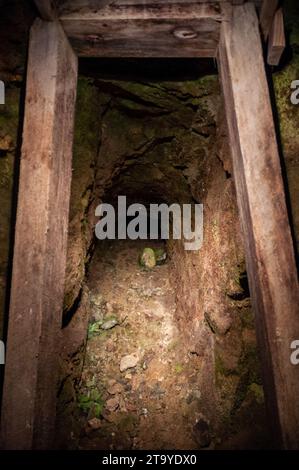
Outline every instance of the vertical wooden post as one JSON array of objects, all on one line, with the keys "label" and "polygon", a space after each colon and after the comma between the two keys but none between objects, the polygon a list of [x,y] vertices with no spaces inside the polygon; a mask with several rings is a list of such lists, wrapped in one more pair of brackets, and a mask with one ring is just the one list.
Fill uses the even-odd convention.
[{"label": "vertical wooden post", "polygon": [[56,378],[62,311],[67,243],[68,215],[70,195],[73,130],[77,80],[77,60],[59,23],[48,23],[38,19],[31,29],[28,66],[24,125],[13,266],[12,284],[2,414],[2,438],[5,449],[49,448],[51,444],[54,430],[57,386]]},{"label": "vertical wooden post", "polygon": [[231,21],[223,22],[219,50],[219,63],[230,138],[238,203],[245,246],[251,295],[256,318],[257,333],[262,363],[266,399],[273,428],[277,431],[278,443],[286,448],[299,448],[299,367],[290,363],[291,341],[299,339],[299,296],[296,267],[286,205],[273,119],[264,67],[258,22],[253,4],[247,3],[241,6],[234,7]]}]

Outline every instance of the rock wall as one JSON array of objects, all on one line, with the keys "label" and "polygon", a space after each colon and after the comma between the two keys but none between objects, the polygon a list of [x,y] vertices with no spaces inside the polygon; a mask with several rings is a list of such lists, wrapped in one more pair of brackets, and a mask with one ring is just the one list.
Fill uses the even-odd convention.
[{"label": "rock wall", "polygon": [[288,201],[293,229],[293,233],[298,257],[299,237],[299,203],[298,205],[299,184],[299,105],[292,104],[290,99],[292,91],[291,86],[292,80],[299,80],[299,16],[298,5],[295,0],[286,0],[285,11],[285,24],[289,45],[285,53],[283,65],[272,74],[274,92],[276,101],[276,116],[280,139],[282,163],[287,190]]},{"label": "rock wall", "polygon": [[16,156],[18,152],[19,105],[20,99],[20,89],[17,85],[13,84],[6,88],[6,104],[0,107],[0,202],[0,296],[0,336],[2,339],[4,322],[4,313],[7,303],[6,295],[7,277],[10,270],[9,258],[12,238],[12,216],[15,197],[13,193],[14,183],[13,177],[14,173]]},{"label": "rock wall", "polygon": [[173,265],[173,282],[176,287],[177,297],[177,317],[182,335],[190,354],[198,357],[198,380],[201,397],[199,405],[205,412],[203,419],[208,423],[212,434],[217,435],[218,447],[261,447],[268,444],[260,367],[256,344],[253,312],[251,308],[245,265],[245,259],[236,203],[236,199],[225,123],[221,110],[215,120],[217,130],[216,137],[211,139],[211,147],[205,162],[205,170],[199,185],[194,185],[194,198],[204,204],[204,235],[202,249],[197,252],[186,252],[180,242],[171,242],[171,257]]},{"label": "rock wall", "polygon": [[[204,206],[204,243],[200,252],[187,252],[179,241],[169,241],[168,250],[172,271],[172,281],[177,293],[176,297],[177,307],[176,317],[180,328],[182,340],[188,345],[189,353],[197,356],[198,368],[198,380],[201,393],[200,407],[205,410],[204,418],[214,434],[222,437],[219,446],[229,445],[234,430],[243,431],[241,440],[232,444],[258,446],[265,443],[265,434],[263,395],[256,346],[253,315],[251,310],[234,188],[229,148],[217,75],[210,75],[185,81],[141,82],[125,81],[97,78],[95,82],[101,96],[100,117],[100,142],[93,189],[90,193],[93,202],[86,205],[94,210],[95,202],[105,201],[115,203],[118,195],[126,195],[129,202],[158,202],[175,203],[202,202]],[[71,395],[64,392],[71,389],[69,380],[61,392],[64,408]],[[82,303],[79,310],[66,330],[67,335],[82,312]],[[77,276],[76,264],[69,262],[69,270]],[[77,235],[83,210],[74,226]],[[71,251],[77,249],[70,237]],[[83,279],[84,269],[79,271],[79,277]],[[76,259],[83,261],[79,251]],[[87,216],[87,223],[92,225],[91,218]]]},{"label": "rock wall", "polygon": [[88,78],[80,77],[78,83],[76,113],[73,152],[73,166],[69,224],[69,233],[66,276],[64,310],[66,324],[69,316],[68,314],[80,296],[81,291],[86,271],[86,266],[90,257],[93,238],[94,211],[96,164],[100,138],[100,130],[101,104],[98,90]]}]

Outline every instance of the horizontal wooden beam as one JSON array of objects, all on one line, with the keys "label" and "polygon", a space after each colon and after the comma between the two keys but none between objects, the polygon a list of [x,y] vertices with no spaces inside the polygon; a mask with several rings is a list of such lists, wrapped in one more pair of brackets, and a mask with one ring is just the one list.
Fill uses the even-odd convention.
[{"label": "horizontal wooden beam", "polygon": [[244,3],[245,0],[216,0],[212,1],[202,0],[60,0],[59,5],[59,9],[62,14],[67,14],[71,12],[83,10],[99,10],[107,5],[112,4],[116,6],[140,6],[144,7],[153,6],[169,5],[173,4],[178,5],[208,3],[212,3],[216,4],[223,3],[228,3],[237,4]]},{"label": "horizontal wooden beam", "polygon": [[137,5],[122,5],[113,3],[97,11],[85,9],[61,15],[60,19],[64,29],[78,55],[88,57],[210,57],[215,57],[220,35],[220,22],[228,16],[231,10],[226,3],[221,6],[217,4],[201,4],[188,2],[183,4]]},{"label": "horizontal wooden beam", "polygon": [[297,272],[289,223],[274,124],[261,44],[258,21],[252,4],[246,3],[242,6],[235,7],[232,22],[223,22],[219,51],[219,65],[224,96],[230,138],[239,211],[246,253],[246,259],[252,302],[255,314],[257,335],[262,362],[264,386],[269,414],[270,428],[277,434],[277,442],[285,448],[299,449],[299,408],[296,403],[299,396],[299,367],[290,363],[291,343],[299,338],[299,294]]},{"label": "horizontal wooden beam", "polygon": [[275,66],[279,65],[280,60],[285,48],[286,44],[283,13],[281,7],[276,13],[272,24],[269,36],[268,47],[268,52],[267,61],[269,65]]},{"label": "horizontal wooden beam", "polygon": [[[99,11],[107,5],[112,4],[116,6],[137,6],[148,7],[149,5],[154,6],[169,5],[174,4],[178,5],[191,4],[207,4],[211,3],[215,5],[220,4],[231,4],[233,5],[242,4],[247,0],[176,0],[60,0],[58,4],[58,9],[61,14],[68,14],[72,12],[77,12],[85,10],[95,10]],[[257,7],[259,10],[263,0],[251,0]]]}]

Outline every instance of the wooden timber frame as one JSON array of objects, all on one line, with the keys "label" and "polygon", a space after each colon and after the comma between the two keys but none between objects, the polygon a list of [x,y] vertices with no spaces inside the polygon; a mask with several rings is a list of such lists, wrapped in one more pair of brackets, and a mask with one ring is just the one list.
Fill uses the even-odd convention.
[{"label": "wooden timber frame", "polygon": [[52,447],[55,425],[58,353],[61,324],[67,243],[68,211],[70,196],[73,130],[77,75],[77,56],[90,57],[211,57],[217,58],[224,98],[232,155],[237,199],[244,242],[250,289],[256,320],[256,328],[262,364],[264,385],[270,423],[280,448],[299,449],[299,407],[295,405],[299,395],[299,368],[290,363],[291,343],[299,338],[299,297],[297,273],[280,166],[280,162],[263,57],[262,37],[267,38],[278,6],[277,1],[247,2],[240,0],[208,2],[188,0],[118,0],[113,2],[97,0],[67,0],[61,1],[35,0],[40,16],[32,26],[30,37],[24,124],[13,267],[1,426],[4,449],[44,449]]}]

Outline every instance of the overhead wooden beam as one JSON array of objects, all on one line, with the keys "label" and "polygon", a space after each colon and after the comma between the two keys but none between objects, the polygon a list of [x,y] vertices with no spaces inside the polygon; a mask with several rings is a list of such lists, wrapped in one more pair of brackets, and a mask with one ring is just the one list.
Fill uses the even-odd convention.
[{"label": "overhead wooden beam", "polygon": [[41,17],[43,19],[47,21],[53,21],[58,18],[56,17],[58,16],[57,9],[56,0],[34,0],[35,3]]},{"label": "overhead wooden beam", "polygon": [[284,26],[283,10],[280,8],[276,13],[272,24],[269,36],[268,47],[268,52],[267,61],[269,65],[275,66],[279,65],[280,60],[285,48],[286,44]]},{"label": "overhead wooden beam", "polygon": [[263,0],[260,13],[260,23],[262,32],[265,40],[267,39],[270,31],[271,27],[277,8],[278,8],[279,0]]},{"label": "overhead wooden beam", "polygon": [[64,29],[79,56],[92,57],[209,57],[215,57],[220,33],[220,21],[226,18],[227,7],[225,3],[222,8],[217,4],[201,4],[189,2],[183,4],[135,5],[126,5],[112,4],[97,11],[90,9],[84,9],[62,15],[60,19]]},{"label": "overhead wooden beam", "polygon": [[[201,0],[60,0],[59,5],[59,9],[61,13],[65,14],[76,11],[83,10],[90,10],[101,9],[107,5],[112,4],[116,6],[127,6],[138,5],[143,7],[154,6],[168,5],[172,4],[181,5],[185,4],[212,3],[226,3],[239,4],[244,3],[245,0],[217,0],[213,1]],[[258,2],[262,0],[256,0]]]},{"label": "overhead wooden beam", "polygon": [[3,440],[5,449],[18,449],[47,448],[51,446],[54,431],[57,385],[56,377],[64,291],[64,284],[67,244],[68,214],[71,181],[73,126],[77,79],[77,60],[59,23],[47,22],[37,19],[31,30],[30,38],[21,164],[14,252],[10,310],[1,423]]},{"label": "overhead wooden beam", "polygon": [[234,8],[232,21],[223,23],[219,51],[219,65],[226,109],[239,211],[245,247],[251,297],[256,319],[256,327],[263,372],[264,386],[269,414],[270,429],[276,430],[277,442],[286,448],[293,449],[299,448],[299,408],[296,403],[299,393],[299,367],[290,363],[291,342],[299,338],[299,293],[296,267],[286,205],[278,151],[267,82],[265,74],[258,22],[253,4],[247,3]]},{"label": "overhead wooden beam", "polygon": [[[74,11],[78,11],[84,9],[99,10],[107,5],[113,1],[116,2],[113,0],[61,0],[58,5],[59,12],[63,14],[67,14]],[[138,0],[139,2],[140,4],[140,0]],[[130,0],[127,1],[130,2]]]}]

